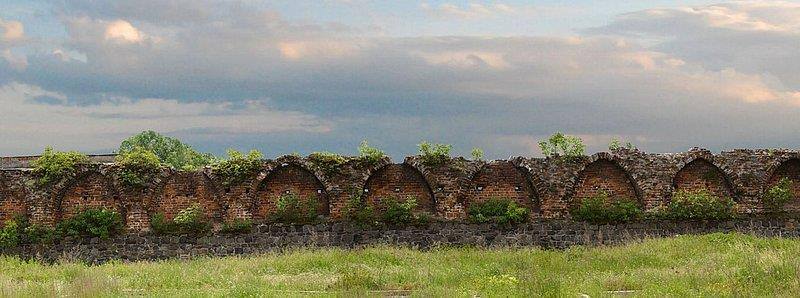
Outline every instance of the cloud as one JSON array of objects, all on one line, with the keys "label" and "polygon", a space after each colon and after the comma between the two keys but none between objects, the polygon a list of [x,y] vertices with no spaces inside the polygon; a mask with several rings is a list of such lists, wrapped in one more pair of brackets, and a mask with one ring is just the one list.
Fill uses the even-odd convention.
[{"label": "cloud", "polygon": [[254,100],[237,103],[226,102],[214,103],[186,103],[175,100],[150,98],[133,101],[126,98],[117,98],[96,105],[78,106],[64,105],[67,96],[30,85],[13,83],[0,88],[0,101],[5,108],[0,119],[0,138],[15,141],[2,143],[4,151],[21,152],[51,144],[56,144],[63,147],[91,151],[114,148],[122,138],[147,129],[154,129],[167,133],[179,133],[183,131],[204,131],[206,135],[224,136],[236,133],[264,134],[286,132],[325,133],[332,129],[331,124],[316,117],[298,112],[278,111],[268,108],[266,101]]},{"label": "cloud", "polygon": [[486,5],[477,3],[470,3],[463,7],[450,3],[444,3],[437,5],[433,5],[426,3],[422,3],[420,6],[422,10],[432,15],[439,17],[448,17],[464,19],[474,19],[498,17],[498,16],[506,14],[513,14],[516,10],[509,5],[500,3],[490,5]]},{"label": "cloud", "polygon": [[133,42],[135,43],[143,41],[146,36],[136,28],[132,26],[129,22],[122,20],[117,20],[109,23],[106,27],[104,36],[106,40],[115,40],[123,42]]},{"label": "cloud", "polygon": [[0,42],[12,42],[22,40],[24,37],[24,28],[23,24],[17,21],[7,21],[0,18]]}]

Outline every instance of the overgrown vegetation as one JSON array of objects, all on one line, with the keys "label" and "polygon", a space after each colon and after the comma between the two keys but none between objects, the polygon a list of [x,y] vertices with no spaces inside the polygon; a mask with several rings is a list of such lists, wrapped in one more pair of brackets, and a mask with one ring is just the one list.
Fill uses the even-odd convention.
[{"label": "overgrown vegetation", "polygon": [[250,233],[253,228],[253,221],[248,219],[237,219],[230,222],[224,223],[220,231],[220,232],[228,234],[243,234]]},{"label": "overgrown vegetation", "polygon": [[557,158],[572,159],[579,158],[585,155],[585,146],[580,138],[576,136],[566,135],[560,132],[556,132],[547,139],[539,142],[539,146],[542,152],[546,157]]},{"label": "overgrown vegetation", "polygon": [[210,229],[211,225],[204,213],[203,207],[200,204],[196,203],[191,206],[181,210],[174,217],[172,220],[167,219],[163,213],[159,213],[153,216],[151,223],[153,231],[159,234],[186,234],[199,235],[207,233]]},{"label": "overgrown vegetation", "polygon": [[153,175],[158,173],[162,165],[158,157],[152,152],[141,147],[137,147],[132,150],[116,155],[115,162],[118,167],[118,174],[123,183],[127,186],[133,188],[142,188],[146,186]]},{"label": "overgrown vegetation", "polygon": [[56,182],[66,177],[74,175],[78,165],[89,163],[89,158],[85,155],[79,152],[74,151],[64,152],[55,151],[51,147],[47,147],[39,158],[32,162],[33,173],[37,178],[37,184],[44,185]]},{"label": "overgrown vegetation", "polygon": [[440,165],[450,160],[450,153],[452,149],[452,145],[446,144],[442,144],[423,142],[418,145],[420,157],[422,161],[425,165],[432,166]]},{"label": "overgrown vegetation", "polygon": [[338,154],[325,151],[320,152],[314,152],[309,155],[309,160],[322,170],[325,174],[329,176],[333,176],[339,173],[341,168],[348,160],[348,158]]},{"label": "overgrown vegetation", "polygon": [[800,284],[796,281],[800,263],[800,240],[759,237],[737,234],[711,234],[699,236],[681,236],[659,239],[650,239],[619,246],[575,247],[563,250],[519,248],[442,247],[425,250],[397,247],[367,247],[362,249],[320,248],[295,249],[258,255],[145,262],[114,262],[98,265],[64,262],[49,265],[10,257],[0,257],[0,295],[10,297],[123,297],[127,296],[202,297],[293,297],[301,296],[340,297],[390,296],[428,297],[610,297],[624,295],[635,297],[800,297]]},{"label": "overgrown vegetation", "polygon": [[286,223],[302,224],[315,222],[317,219],[317,201],[310,199],[304,200],[298,195],[291,193],[282,194],[278,199],[276,203],[275,221]]},{"label": "overgrown vegetation", "polygon": [[21,237],[21,230],[17,221],[13,220],[6,220],[0,228],[0,249],[7,248],[16,247],[20,243]]},{"label": "overgrown vegetation", "polygon": [[635,150],[637,149],[635,145],[634,145],[630,142],[624,142],[624,145],[619,139],[615,138],[612,138],[612,140],[608,147],[609,151],[617,151],[623,149],[631,150]]},{"label": "overgrown vegetation", "polygon": [[418,204],[416,197],[407,197],[406,199],[392,198],[387,198],[380,201],[384,210],[380,217],[382,223],[394,226],[400,226],[424,224],[432,220],[432,216],[428,213],[416,211]]},{"label": "overgrown vegetation", "polygon": [[692,191],[679,191],[674,194],[671,201],[664,209],[655,211],[655,215],[662,218],[684,220],[716,220],[729,219],[734,216],[733,209],[734,203],[731,198],[721,198],[713,195],[704,189]]},{"label": "overgrown vegetation", "polygon": [[31,225],[26,217],[20,215],[13,217],[13,219],[5,221],[0,228],[0,249],[5,248],[11,248],[24,243],[36,244],[45,243],[50,243],[58,237],[54,229],[35,225]]},{"label": "overgrown vegetation", "polygon": [[363,140],[360,144],[358,148],[359,154],[359,158],[363,161],[373,164],[381,161],[387,156],[385,152],[375,147],[369,146],[367,140]]},{"label": "overgrown vegetation", "polygon": [[638,203],[636,200],[627,198],[618,199],[610,198],[606,192],[601,192],[596,195],[588,198],[584,198],[574,206],[572,207],[571,214],[573,219],[598,224],[627,222],[640,219],[643,213]]},{"label": "overgrown vegetation", "polygon": [[87,209],[75,215],[60,222],[56,227],[56,231],[60,236],[79,237],[97,237],[105,239],[109,238],[114,235],[119,234],[123,229],[123,220],[121,214],[115,211],[106,209]]},{"label": "overgrown vegetation", "polygon": [[351,196],[348,200],[344,212],[344,218],[358,226],[364,228],[377,225],[378,221],[376,217],[374,208],[366,204],[363,193],[364,192],[358,191],[351,194]]},{"label": "overgrown vegetation", "polygon": [[769,188],[764,195],[762,199],[762,202],[766,210],[770,212],[781,212],[785,204],[792,200],[793,196],[792,188],[794,183],[791,179],[784,177],[778,181],[775,185]]},{"label": "overgrown vegetation", "polygon": [[212,167],[214,173],[220,177],[224,185],[227,186],[236,185],[254,177],[261,171],[263,167],[262,154],[257,150],[252,150],[246,155],[234,149],[228,149],[227,151],[228,159],[221,161],[215,162]]},{"label": "overgrown vegetation", "polygon": [[196,151],[190,146],[175,138],[165,136],[153,131],[145,131],[124,140],[121,144],[118,150],[118,154],[124,154],[136,150],[136,148],[142,148],[155,154],[163,164],[179,170],[194,170],[212,164],[214,160],[213,155],[206,153],[201,153]]},{"label": "overgrown vegetation", "polygon": [[471,150],[471,155],[473,159],[474,160],[478,161],[483,160],[484,156],[484,151],[480,148],[479,148],[476,147]]},{"label": "overgrown vegetation", "polygon": [[472,203],[467,210],[469,221],[476,223],[484,223],[489,222],[496,223],[502,226],[508,226],[524,222],[528,220],[529,209],[520,206],[515,202],[506,198],[493,198],[486,201]]}]

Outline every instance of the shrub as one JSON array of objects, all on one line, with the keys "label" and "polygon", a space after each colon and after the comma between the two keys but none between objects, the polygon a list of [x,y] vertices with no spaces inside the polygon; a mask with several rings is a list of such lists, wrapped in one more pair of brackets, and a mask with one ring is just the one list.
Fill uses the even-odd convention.
[{"label": "shrub", "polygon": [[310,154],[309,159],[327,175],[332,176],[338,173],[342,165],[348,161],[348,158],[332,152],[322,151],[324,152],[315,152]]},{"label": "shrub", "polygon": [[175,138],[167,137],[153,131],[145,131],[123,141],[120,146],[118,152],[120,154],[128,153],[138,148],[142,148],[155,154],[161,162],[175,169],[184,170],[195,170],[204,166],[209,165],[214,161],[214,157],[210,154],[197,152],[190,146]]},{"label": "shrub", "polygon": [[562,157],[568,159],[578,158],[584,156],[585,146],[579,137],[564,134],[560,132],[558,132],[550,136],[547,140],[539,141],[539,146],[543,154],[548,157]]},{"label": "shrub", "polygon": [[0,249],[5,248],[9,248],[16,247],[20,243],[21,237],[21,230],[19,224],[14,220],[8,220],[3,223],[2,229],[0,229]]},{"label": "shrub", "polygon": [[75,237],[98,237],[106,239],[113,235],[120,233],[123,228],[123,221],[121,216],[118,212],[106,209],[89,209],[81,212],[74,216],[59,223],[56,228],[59,235]]},{"label": "shrub", "polygon": [[119,168],[119,175],[123,183],[128,186],[134,188],[141,188],[147,185],[149,177],[157,173],[161,167],[161,163],[158,157],[152,152],[140,147],[137,147],[132,150],[118,155],[115,160],[116,164]]},{"label": "shrub", "polygon": [[251,232],[253,227],[253,223],[252,220],[246,219],[238,219],[224,224],[222,225],[221,231],[222,233],[237,234],[245,234]]},{"label": "shrub", "polygon": [[633,150],[638,149],[630,142],[626,142],[623,144],[619,139],[615,138],[614,137],[608,147],[609,151],[615,151],[620,150],[624,148],[629,150]]},{"label": "shrub", "polygon": [[783,209],[784,205],[792,199],[793,195],[792,191],[793,181],[786,176],[778,181],[778,183],[767,190],[762,199],[764,206],[768,211],[773,212],[779,212]]},{"label": "shrub", "polygon": [[365,140],[360,143],[358,150],[359,150],[359,157],[360,159],[369,163],[376,163],[384,159],[386,156],[385,152],[377,148],[369,146],[368,142]]},{"label": "shrub", "polygon": [[382,200],[385,210],[382,215],[381,218],[384,223],[392,225],[406,225],[420,222],[422,220],[427,218],[420,216],[416,213],[414,211],[417,206],[417,201],[415,197],[410,197],[405,200],[401,200],[394,198],[390,198]]},{"label": "shrub", "polygon": [[257,175],[261,170],[263,166],[262,158],[263,158],[262,154],[256,150],[252,150],[246,155],[234,149],[227,149],[228,160],[220,161],[212,166],[214,172],[222,178],[222,183],[227,186],[239,184]]},{"label": "shrub", "polygon": [[166,219],[165,215],[161,213],[154,215],[151,222],[152,227],[155,232],[159,234],[189,234],[200,235],[209,231],[211,226],[204,214],[202,206],[196,203],[191,206],[179,211],[177,215],[171,220]]},{"label": "shrub", "polygon": [[491,222],[506,226],[516,224],[527,221],[529,212],[527,208],[521,207],[511,200],[503,198],[494,198],[483,202],[471,204],[468,210],[468,214],[470,222],[480,223]]},{"label": "shrub", "polygon": [[449,160],[450,160],[450,152],[452,148],[452,145],[442,144],[432,144],[427,142],[423,142],[418,145],[419,149],[420,156],[424,164],[429,165],[439,165]]},{"label": "shrub", "polygon": [[484,156],[484,151],[480,148],[476,148],[478,147],[471,149],[471,156],[472,156],[474,160],[482,160]]},{"label": "shrub", "polygon": [[68,176],[74,175],[77,165],[82,164],[89,163],[89,158],[85,155],[76,151],[64,152],[55,151],[51,148],[47,147],[39,158],[32,163],[33,169],[33,173],[38,177],[37,182],[42,185],[58,181]]},{"label": "shrub", "polygon": [[605,223],[609,223],[626,222],[640,219],[643,213],[636,201],[632,199],[622,199],[614,200],[610,198],[607,193],[603,192],[593,197],[583,199],[572,209],[571,213],[574,219],[587,222],[600,224]]},{"label": "shrub", "polygon": [[729,198],[720,198],[709,194],[707,190],[702,189],[695,191],[679,191],[673,195],[671,202],[667,206],[665,211],[664,217],[674,219],[705,220],[713,220],[728,219],[733,217],[733,200]]},{"label": "shrub", "polygon": [[367,205],[364,200],[362,192],[357,192],[350,197],[345,207],[344,218],[362,228],[376,225],[377,221],[373,207]]},{"label": "shrub", "polygon": [[309,223],[315,221],[317,217],[317,208],[315,200],[306,200],[305,203],[299,195],[288,193],[290,194],[284,194],[279,197],[276,205],[277,209],[275,216],[275,219],[280,222],[289,223]]}]

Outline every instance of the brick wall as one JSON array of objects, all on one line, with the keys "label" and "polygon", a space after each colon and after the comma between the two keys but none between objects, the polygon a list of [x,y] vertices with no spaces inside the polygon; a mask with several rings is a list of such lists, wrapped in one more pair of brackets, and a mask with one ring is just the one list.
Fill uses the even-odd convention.
[{"label": "brick wall", "polygon": [[365,192],[365,198],[367,203],[379,210],[383,207],[382,201],[388,199],[405,200],[411,196],[417,200],[417,211],[435,212],[435,205],[432,192],[428,184],[420,172],[411,166],[406,164],[392,164],[384,167],[373,174],[367,181],[364,188]]},{"label": "brick wall", "polygon": [[687,164],[676,174],[673,182],[675,191],[695,191],[705,189],[711,194],[723,198],[733,198],[733,193],[725,174],[716,166],[704,159],[696,159]]},{"label": "brick wall", "polygon": [[579,176],[576,190],[571,203],[576,204],[586,198],[594,197],[604,192],[612,199],[617,200],[632,200],[639,201],[633,183],[624,169],[612,161],[604,159],[599,159],[586,166]]},{"label": "brick wall", "polygon": [[493,198],[499,198],[510,199],[534,211],[537,206],[535,192],[529,180],[524,172],[513,164],[506,161],[500,161],[487,164],[473,176],[468,193],[468,198],[465,203],[468,209],[470,204],[486,201]]},{"label": "brick wall", "polygon": [[791,159],[782,163],[773,173],[770,178],[767,189],[768,189],[776,184],[783,178],[788,178],[793,181],[792,186],[793,199],[784,206],[784,209],[791,211],[800,211],[800,160],[796,159]]},{"label": "brick wall", "polygon": [[217,193],[213,183],[201,172],[175,172],[167,181],[161,194],[155,197],[150,206],[150,212],[154,215],[159,213],[164,215],[166,219],[170,220],[182,210],[192,206],[194,204],[200,204],[206,217],[211,220],[218,221],[222,218],[222,209],[217,198]]},{"label": "brick wall", "polygon": [[25,215],[27,212],[27,207],[26,196],[24,192],[18,188],[13,188],[5,183],[0,175],[0,225],[7,220],[12,219],[18,215]]},{"label": "brick wall", "polygon": [[324,187],[314,174],[298,165],[290,164],[278,167],[271,172],[261,183],[255,197],[253,207],[253,216],[257,219],[265,219],[277,210],[277,202],[280,197],[285,194],[293,194],[299,196],[302,202],[308,203],[310,199],[316,202],[317,210],[317,214],[326,216],[330,214],[330,208],[327,194]]},{"label": "brick wall", "polygon": [[85,175],[78,179],[64,190],[63,194],[60,198],[59,209],[58,218],[62,219],[67,219],[87,209],[107,209],[116,211],[125,216],[125,211],[116,192],[111,182],[105,177],[99,173],[96,172]]}]

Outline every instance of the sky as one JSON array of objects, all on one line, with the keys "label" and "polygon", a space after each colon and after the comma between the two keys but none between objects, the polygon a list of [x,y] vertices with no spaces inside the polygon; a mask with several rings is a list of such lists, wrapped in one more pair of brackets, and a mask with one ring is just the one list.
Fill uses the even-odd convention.
[{"label": "sky", "polygon": [[352,0],[285,1],[145,0],[6,0],[0,3],[0,156],[37,154],[47,146],[90,153],[112,153],[123,139],[144,130],[153,130],[185,140],[199,150],[222,155],[227,147],[241,150],[258,149],[268,157],[297,152],[329,151],[354,155],[362,139],[388,152],[396,162],[416,153],[419,141],[452,144],[456,155],[468,155],[473,147],[483,148],[487,158],[542,155],[536,143],[557,131],[582,137],[589,153],[606,151],[611,138],[629,141],[646,152],[680,152],[696,146],[716,151],[738,148],[798,148],[800,140],[800,2],[784,1],[380,1]]}]

